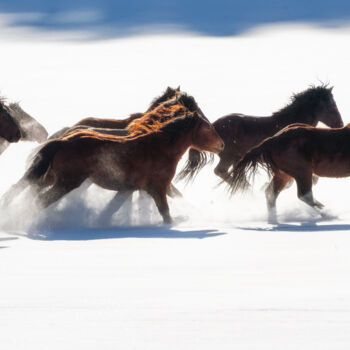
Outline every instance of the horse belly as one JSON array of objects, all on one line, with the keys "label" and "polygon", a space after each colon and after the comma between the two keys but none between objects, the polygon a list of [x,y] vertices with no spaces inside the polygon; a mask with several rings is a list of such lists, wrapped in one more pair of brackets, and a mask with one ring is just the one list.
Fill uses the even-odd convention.
[{"label": "horse belly", "polygon": [[314,166],[313,172],[317,175],[321,177],[346,177],[350,176],[350,162],[347,158],[347,160],[327,161],[323,161]]},{"label": "horse belly", "polygon": [[107,166],[98,168],[94,170],[90,177],[90,180],[97,185],[103,188],[111,190],[120,190],[131,186],[127,183],[129,182],[125,173],[122,169],[115,165],[111,166]]}]

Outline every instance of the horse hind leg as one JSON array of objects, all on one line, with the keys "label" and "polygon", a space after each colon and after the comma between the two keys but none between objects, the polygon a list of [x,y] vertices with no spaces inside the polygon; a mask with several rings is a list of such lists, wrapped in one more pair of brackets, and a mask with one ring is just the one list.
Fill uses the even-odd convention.
[{"label": "horse hind leg", "polygon": [[274,175],[271,181],[267,187],[265,191],[266,200],[268,211],[268,222],[275,223],[277,222],[276,203],[277,198],[281,191],[289,184],[291,180],[291,176],[281,171],[277,171]]},{"label": "horse hind leg", "polygon": [[10,187],[10,189],[3,194],[0,200],[0,207],[4,208],[5,207],[9,206],[16,196],[18,196],[26,187],[30,185],[30,183],[29,182],[24,180],[25,179],[22,179]]},{"label": "horse hind leg", "polygon": [[73,190],[77,188],[82,184],[85,179],[81,179],[73,181],[71,178],[70,181],[59,181],[46,191],[42,190],[38,195],[36,200],[38,205],[41,209],[44,209],[51,205]]},{"label": "horse hind leg", "polygon": [[326,215],[320,211],[324,208],[324,205],[318,201],[313,197],[312,186],[312,174],[305,174],[305,176],[301,176],[294,178],[296,179],[298,194],[298,198],[304,202],[318,211],[321,215],[322,216]]},{"label": "horse hind leg", "polygon": [[236,163],[233,159],[229,160],[225,158],[220,158],[220,160],[217,166],[215,167],[214,172],[217,176],[219,176],[222,180],[227,181],[228,177],[228,170],[230,167],[230,166],[235,164]]}]

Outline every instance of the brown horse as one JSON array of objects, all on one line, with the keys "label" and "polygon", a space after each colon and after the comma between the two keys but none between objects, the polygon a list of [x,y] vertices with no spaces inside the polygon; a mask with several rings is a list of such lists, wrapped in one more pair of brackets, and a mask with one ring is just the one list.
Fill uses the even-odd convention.
[{"label": "brown horse", "polygon": [[125,199],[131,193],[136,190],[144,190],[152,196],[165,223],[171,222],[166,195],[167,190],[175,173],[177,164],[180,158],[189,147],[193,147],[201,151],[206,151],[218,153],[223,149],[223,142],[211,124],[197,113],[187,111],[184,116],[173,119],[154,128],[153,132],[126,138],[103,134],[86,130],[77,131],[62,138],[48,141],[35,156],[31,165],[22,178],[9,192],[21,190],[30,185],[36,188],[38,204],[44,208],[55,202],[74,189],[80,186],[85,180],[89,179],[94,183],[106,189],[117,191],[121,199]]},{"label": "brown horse", "polygon": [[[93,130],[104,133],[109,133],[118,136],[123,136],[128,133],[132,132],[134,130],[128,130],[135,124],[131,122],[133,122],[137,119],[141,118],[144,114],[144,113],[133,113],[128,117],[124,119],[100,118],[94,118],[90,117],[82,119],[75,124],[71,127],[65,127],[51,135],[49,139],[61,137],[73,131],[84,128],[85,129]],[[165,102],[173,99],[177,96],[181,95],[180,87],[174,89],[168,86],[162,95],[154,99],[145,113],[153,110],[161,104]],[[148,122],[152,122],[149,119]]]},{"label": "brown horse", "polygon": [[232,192],[245,189],[249,185],[247,178],[255,175],[259,165],[266,169],[272,179],[265,192],[270,221],[276,221],[276,200],[279,194],[292,178],[296,180],[298,198],[319,211],[321,215],[325,215],[321,210],[324,206],[313,197],[312,186],[312,174],[322,177],[350,177],[350,123],[343,128],[331,129],[316,128],[311,126],[297,124],[287,127],[272,137],[267,139],[258,146],[250,150],[229,173],[228,180]]},{"label": "brown horse", "polygon": [[[175,89],[167,87],[163,94],[153,100],[145,113],[134,113],[129,118],[123,119],[86,118],[79,121],[72,127],[66,127],[52,135],[49,139],[61,137],[80,129],[84,129],[117,136],[129,136],[134,137],[138,134],[146,133],[152,131],[156,124],[159,126],[163,123],[173,118],[184,115],[186,110],[199,113],[201,117],[206,118],[194,99],[194,98],[181,91],[179,87]],[[181,193],[172,183],[167,190],[170,197],[182,197]],[[156,110],[158,110],[154,113],[149,113]]]},{"label": "brown horse", "polygon": [[[245,155],[248,150],[257,145],[265,139],[273,135],[288,125],[295,123],[303,123],[315,126],[318,122],[322,122],[332,128],[343,127],[342,119],[332,94],[332,88],[323,85],[315,87],[313,86],[306,90],[292,96],[290,104],[279,110],[268,117],[256,117],[239,114],[231,114],[216,120],[213,124],[216,130],[223,140],[225,144],[224,150],[219,154],[220,160],[214,171],[214,173],[226,181],[229,167],[233,166]],[[184,179],[191,180],[197,173],[208,161],[206,155],[195,150],[190,149],[189,157],[185,167],[178,176],[178,179]]]}]

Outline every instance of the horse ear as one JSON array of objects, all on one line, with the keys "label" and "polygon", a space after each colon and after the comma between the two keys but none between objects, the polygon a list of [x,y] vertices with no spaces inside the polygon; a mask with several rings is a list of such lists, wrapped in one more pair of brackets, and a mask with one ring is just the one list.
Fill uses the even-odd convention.
[{"label": "horse ear", "polygon": [[176,91],[180,91],[180,84],[176,89]]},{"label": "horse ear", "polygon": [[335,86],[331,86],[329,89],[330,92],[332,92],[332,91],[334,87]]}]

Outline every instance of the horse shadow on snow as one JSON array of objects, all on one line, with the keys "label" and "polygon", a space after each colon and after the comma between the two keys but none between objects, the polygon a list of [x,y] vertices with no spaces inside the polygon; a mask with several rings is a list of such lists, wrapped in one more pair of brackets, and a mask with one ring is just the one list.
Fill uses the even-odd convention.
[{"label": "horse shadow on snow", "polygon": [[226,234],[215,229],[207,229],[189,230],[183,231],[164,226],[154,227],[156,226],[145,226],[136,227],[121,227],[99,228],[88,228],[84,227],[78,228],[71,228],[51,229],[46,231],[42,230],[29,232],[26,236],[31,239],[38,240],[54,241],[61,240],[77,241],[90,240],[111,239],[134,238],[140,238],[145,239],[150,238],[173,239],[200,239],[216,237]]}]

